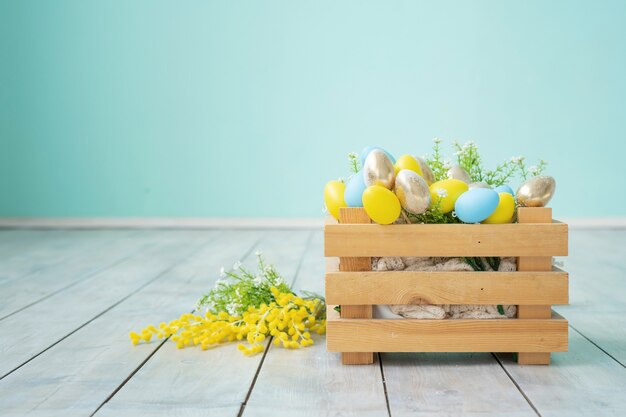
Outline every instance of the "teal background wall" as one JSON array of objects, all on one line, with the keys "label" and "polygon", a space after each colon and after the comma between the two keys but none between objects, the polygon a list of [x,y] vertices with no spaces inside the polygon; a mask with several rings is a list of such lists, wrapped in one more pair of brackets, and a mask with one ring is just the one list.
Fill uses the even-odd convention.
[{"label": "teal background wall", "polygon": [[427,154],[433,137],[476,141],[491,165],[513,155],[546,159],[558,185],[553,204],[557,216],[625,215],[626,81],[626,2],[622,1],[281,1],[31,1],[0,1],[0,216],[321,216],[323,185],[327,180],[347,175],[346,154],[373,143],[396,153]]}]

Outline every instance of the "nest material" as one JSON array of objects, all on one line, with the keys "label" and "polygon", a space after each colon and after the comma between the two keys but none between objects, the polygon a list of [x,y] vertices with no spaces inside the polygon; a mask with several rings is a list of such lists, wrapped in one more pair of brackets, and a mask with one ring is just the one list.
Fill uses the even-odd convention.
[{"label": "nest material", "polygon": [[[482,319],[502,319],[513,318],[516,314],[516,305],[501,305],[501,311],[505,314],[501,314],[497,305],[445,305],[411,304],[409,305],[392,305],[388,306],[392,313],[407,318],[430,319],[463,319],[467,318]],[[377,271],[473,271],[473,268],[460,258],[424,257],[384,257],[372,259],[372,270]],[[501,258],[498,271],[515,271],[517,267],[515,257]],[[486,270],[492,270],[488,265]]]}]

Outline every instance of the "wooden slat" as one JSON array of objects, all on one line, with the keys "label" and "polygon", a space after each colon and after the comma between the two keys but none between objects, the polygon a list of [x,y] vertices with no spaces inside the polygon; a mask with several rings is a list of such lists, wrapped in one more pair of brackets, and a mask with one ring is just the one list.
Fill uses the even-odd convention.
[{"label": "wooden slat", "polygon": [[358,303],[375,304],[516,304],[536,305],[568,303],[568,273],[555,267],[554,272],[436,272],[408,271],[356,272],[331,272],[326,274],[326,298],[328,303],[341,305]]},{"label": "wooden slat", "polygon": [[513,319],[491,320],[472,319],[450,320],[390,319],[337,319],[330,306],[328,313],[329,319],[327,325],[327,347],[329,351],[347,352],[368,349],[378,352],[516,352],[520,350],[527,352],[562,352],[567,350],[567,321],[555,313],[552,319]]},{"label": "wooden slat", "polygon": [[494,225],[450,224],[388,225],[360,225],[326,224],[325,229],[325,256],[343,256],[347,257],[366,256],[372,257],[393,256],[444,256],[448,257],[465,256],[543,256],[547,254],[554,256],[566,256],[568,251],[567,243],[568,229],[567,225],[562,223],[548,224],[500,224]]},{"label": "wooden slat", "polygon": [[[544,223],[548,224],[552,222],[552,209],[544,207],[538,208],[520,207],[518,210],[518,220],[520,224],[535,223]],[[528,256],[524,257],[519,257],[517,261],[517,267],[518,271],[550,271],[552,268],[552,256]],[[527,305],[521,302],[518,306],[517,315],[519,319],[550,319],[551,315],[551,306],[549,302],[544,305]],[[544,364],[546,365],[550,363],[550,352],[525,352],[523,351],[518,353],[518,362],[521,364]],[[542,255],[551,255],[551,252],[546,252]]]},{"label": "wooden slat", "polygon": [[[371,257],[341,257],[339,260],[339,271],[371,271]],[[363,209],[353,208],[340,208],[339,222],[343,224],[368,224],[372,221]],[[341,317],[356,319],[365,319],[372,318],[372,305],[363,305],[363,301],[353,305],[342,305],[341,312]],[[367,364],[373,363],[373,352],[365,352],[353,351],[341,353],[342,363],[350,365]]]}]

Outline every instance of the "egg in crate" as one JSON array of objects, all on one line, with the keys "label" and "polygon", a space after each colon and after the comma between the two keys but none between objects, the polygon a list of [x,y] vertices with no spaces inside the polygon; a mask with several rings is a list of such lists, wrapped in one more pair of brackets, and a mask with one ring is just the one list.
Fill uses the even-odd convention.
[{"label": "egg in crate", "polygon": [[366,188],[367,187],[365,183],[363,174],[360,171],[353,176],[348,182],[346,186],[344,195],[344,199],[346,203],[349,207],[363,207],[362,195]]},{"label": "egg in crate", "polygon": [[499,192],[499,201],[498,205],[493,213],[482,222],[486,224],[502,224],[511,222],[515,211],[515,200],[512,194],[505,192]]},{"label": "egg in crate", "polygon": [[499,204],[500,198],[497,192],[491,189],[477,188],[468,191],[459,196],[455,203],[454,209],[457,217],[462,221],[466,223],[478,223],[486,219],[493,214]]},{"label": "egg in crate", "polygon": [[468,185],[467,183],[457,179],[447,179],[445,180],[438,181],[430,185],[431,203],[431,209],[438,204],[440,204],[439,208],[444,213],[450,213],[454,208],[456,200],[464,193],[468,190]]}]

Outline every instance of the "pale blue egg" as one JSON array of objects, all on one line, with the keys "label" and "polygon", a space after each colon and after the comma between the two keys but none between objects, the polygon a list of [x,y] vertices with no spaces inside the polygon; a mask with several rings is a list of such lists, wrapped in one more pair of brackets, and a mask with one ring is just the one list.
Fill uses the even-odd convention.
[{"label": "pale blue egg", "polygon": [[515,194],[511,187],[508,185],[502,185],[500,186],[499,186],[494,189],[497,193],[504,192],[508,193],[514,196],[515,196]]},{"label": "pale blue egg", "polygon": [[350,207],[363,207],[362,197],[363,193],[366,188],[366,185],[364,181],[364,176],[360,170],[358,173],[354,174],[347,184],[344,193],[344,199],[346,203]]},{"label": "pale blue egg", "polygon": [[484,220],[492,214],[496,209],[499,203],[499,195],[495,190],[482,188],[476,188],[465,192],[456,200],[455,207],[456,216],[465,223],[478,223]]},{"label": "pale blue egg", "polygon": [[373,146],[369,145],[371,146],[366,146],[361,152],[359,156],[359,162],[361,167],[362,167],[368,154],[373,150],[378,149],[384,152],[392,162],[394,164],[396,163],[396,159],[387,151],[386,150],[379,147]]}]

